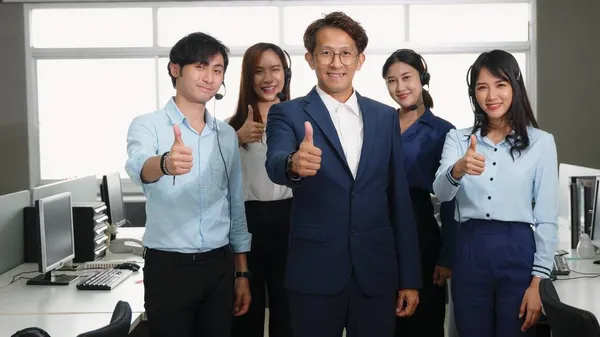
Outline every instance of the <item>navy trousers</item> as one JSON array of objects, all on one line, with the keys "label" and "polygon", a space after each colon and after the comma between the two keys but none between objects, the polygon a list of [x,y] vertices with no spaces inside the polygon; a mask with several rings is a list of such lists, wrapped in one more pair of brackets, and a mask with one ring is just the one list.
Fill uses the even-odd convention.
[{"label": "navy trousers", "polygon": [[396,300],[396,292],[392,291],[388,294],[373,296],[368,296],[364,294],[355,277],[351,276],[349,283],[341,293],[331,296],[307,294],[290,291],[289,298],[293,336],[298,337],[342,337],[343,329],[346,328],[346,337],[390,337],[394,336]]},{"label": "navy trousers", "polygon": [[531,226],[525,223],[473,219],[459,224],[453,267],[451,287],[454,304],[455,321],[460,337],[512,337],[535,336],[534,327],[523,333],[520,329],[524,321],[518,317],[524,293],[531,283],[535,243]]}]

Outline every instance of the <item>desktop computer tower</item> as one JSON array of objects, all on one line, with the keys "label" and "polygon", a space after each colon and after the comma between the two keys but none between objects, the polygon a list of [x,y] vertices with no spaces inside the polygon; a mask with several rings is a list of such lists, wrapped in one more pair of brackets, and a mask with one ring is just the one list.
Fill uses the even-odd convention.
[{"label": "desktop computer tower", "polygon": [[[72,208],[73,216],[75,255],[73,262],[79,263],[98,260],[104,257],[108,248],[109,234],[109,225],[106,205],[102,202],[90,202],[86,203],[74,203]],[[24,208],[25,242],[25,262],[30,263],[37,263],[39,254],[38,239],[39,234],[36,224],[36,208],[32,206]]]}]

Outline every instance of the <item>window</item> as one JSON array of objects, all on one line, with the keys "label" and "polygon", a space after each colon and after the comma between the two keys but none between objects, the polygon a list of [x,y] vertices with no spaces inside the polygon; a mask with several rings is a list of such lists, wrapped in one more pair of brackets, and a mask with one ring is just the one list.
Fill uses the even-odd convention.
[{"label": "window", "polygon": [[529,3],[508,3],[504,4],[475,4],[429,5],[410,5],[410,42],[414,41],[418,44],[458,43],[491,42],[527,41],[529,37],[529,22],[530,18]]},{"label": "window", "polygon": [[78,8],[74,9],[66,8],[59,9],[36,9],[31,12],[31,45],[36,48],[80,48],[103,47],[152,47],[152,10],[148,8]]},{"label": "window", "polygon": [[287,45],[293,45],[304,46],[303,40],[303,36],[306,29],[311,23],[321,17],[326,13],[341,10],[359,22],[366,31],[369,38],[368,47],[387,47],[399,45],[404,41],[404,6],[387,6],[379,5],[377,6],[370,5],[366,6],[343,6],[342,10],[340,6],[290,6],[284,7],[284,43]]},{"label": "window", "polygon": [[354,86],[360,94],[396,107],[381,76],[381,67],[388,56],[397,48],[411,48],[423,54],[428,64],[431,77],[430,91],[435,103],[434,113],[460,128],[469,126],[474,122],[465,79],[467,69],[481,52],[496,49],[510,50],[519,62],[535,109],[535,61],[532,57],[535,44],[530,35],[530,27],[535,26],[531,10],[533,0],[501,0],[479,3],[468,0],[434,1],[423,4],[420,0],[376,3],[363,0],[318,2],[317,1],[285,1],[105,3],[91,4],[26,4],[27,46],[29,81],[30,120],[39,125],[39,134],[30,140],[30,144],[39,143],[39,159],[40,183],[75,176],[121,171],[125,192],[138,193],[140,189],[132,187],[123,169],[126,159],[126,131],[134,116],[161,109],[174,93],[167,70],[169,52],[174,43],[187,34],[200,31],[212,34],[231,48],[230,62],[225,76],[226,94],[223,100],[208,102],[207,109],[220,120],[228,119],[234,112],[238,100],[242,55],[248,47],[258,42],[272,42],[288,50],[292,60],[291,98],[306,95],[316,84],[316,76],[304,59],[303,35],[309,24],[329,12],[342,10],[362,24],[369,37],[365,63],[355,76]]},{"label": "window", "polygon": [[62,179],[66,177],[102,174],[119,170],[122,176],[126,176],[123,168],[126,160],[126,135],[129,124],[135,116],[155,110],[155,85],[154,71],[155,63],[153,59],[102,59],[65,59],[63,60],[39,60],[37,64],[40,161],[41,179],[46,180]]},{"label": "window", "polygon": [[279,30],[278,11],[276,7],[185,7],[180,8],[158,8],[158,41],[160,46],[170,47],[187,34],[200,31],[210,34],[218,38],[225,44],[229,46],[248,46],[254,42],[278,42]]}]

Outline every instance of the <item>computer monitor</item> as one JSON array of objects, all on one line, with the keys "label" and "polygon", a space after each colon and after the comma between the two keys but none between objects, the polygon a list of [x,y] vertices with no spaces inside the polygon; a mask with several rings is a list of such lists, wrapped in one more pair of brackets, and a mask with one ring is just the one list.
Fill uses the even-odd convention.
[{"label": "computer monitor", "polygon": [[70,192],[65,192],[59,194],[44,198],[39,199],[35,201],[36,215],[36,226],[39,233],[38,240],[38,267],[41,274],[27,281],[27,285],[68,285],[78,277],[71,275],[56,275],[51,271],[61,268],[64,263],[72,261],[75,255],[73,219],[72,214],[72,197]]},{"label": "computer monitor", "polygon": [[127,222],[126,220],[121,183],[119,172],[108,174],[103,176],[100,188],[102,201],[105,203],[108,209],[109,222],[113,225],[119,227],[123,226]]},{"label": "computer monitor", "polygon": [[592,241],[593,245],[600,248],[600,176],[596,176],[596,184],[594,196],[595,198],[594,202],[594,206],[592,212],[591,234],[590,234]]}]

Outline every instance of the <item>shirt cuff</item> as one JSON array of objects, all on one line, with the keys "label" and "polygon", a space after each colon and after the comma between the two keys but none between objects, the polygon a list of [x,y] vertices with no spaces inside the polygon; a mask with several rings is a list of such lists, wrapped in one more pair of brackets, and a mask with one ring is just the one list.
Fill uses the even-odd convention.
[{"label": "shirt cuff", "polygon": [[545,267],[535,264],[533,266],[532,274],[533,276],[537,276],[543,278],[549,278],[551,275],[551,270]]},{"label": "shirt cuff", "polygon": [[457,187],[461,184],[460,179],[458,180],[454,178],[453,177],[451,173],[454,167],[454,165],[453,165],[451,166],[450,166],[446,173],[446,176],[449,181],[454,187]]}]

